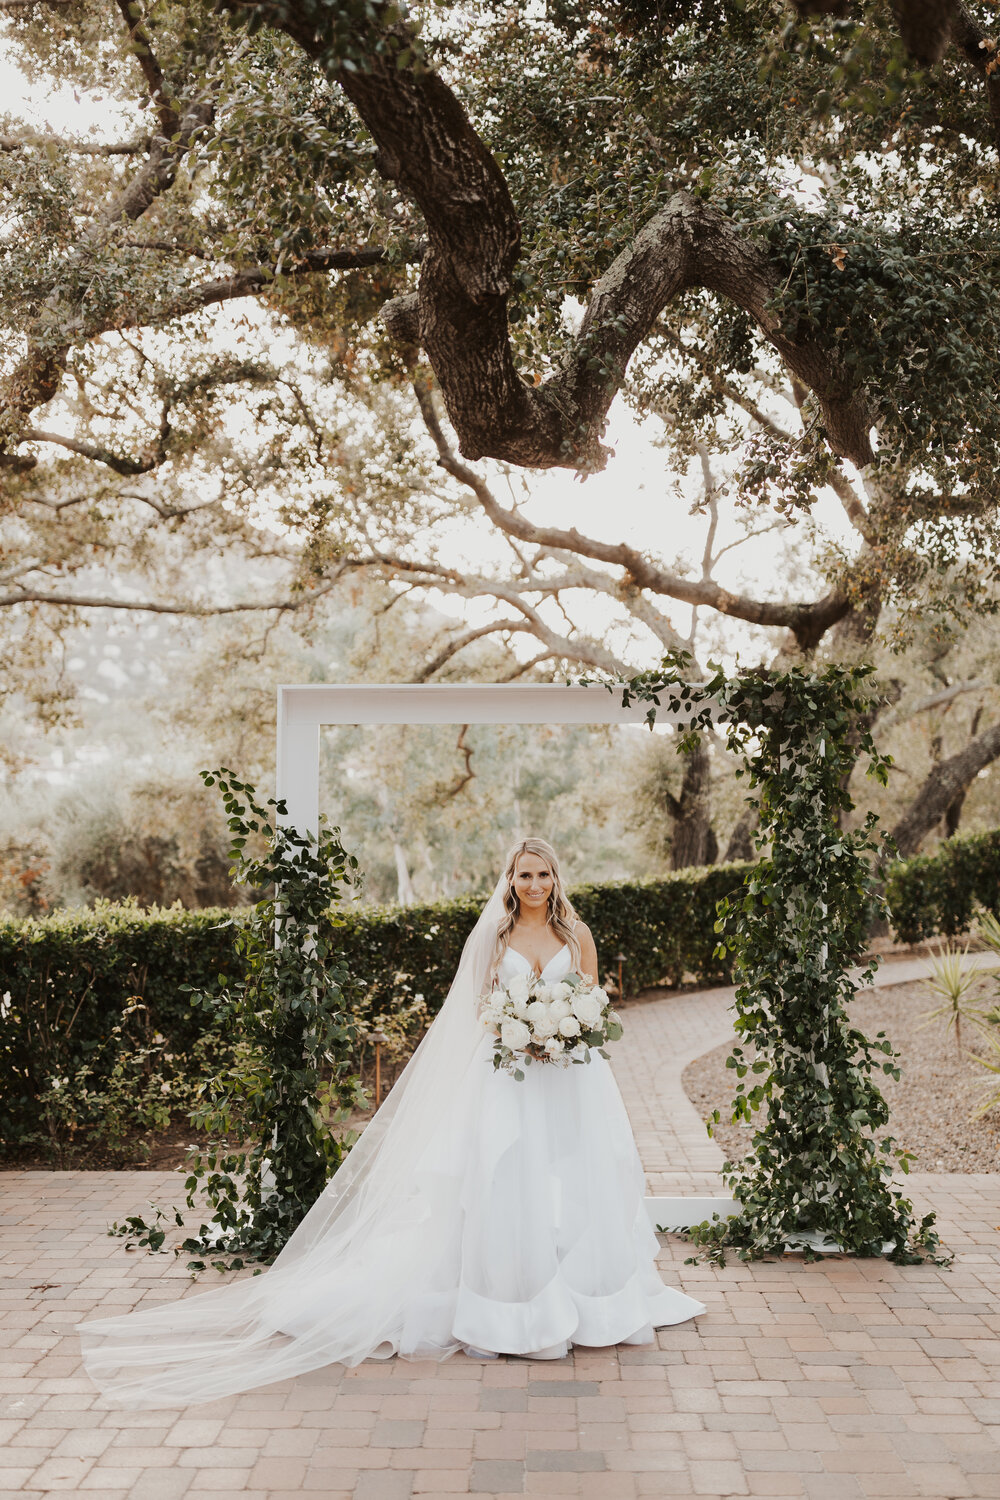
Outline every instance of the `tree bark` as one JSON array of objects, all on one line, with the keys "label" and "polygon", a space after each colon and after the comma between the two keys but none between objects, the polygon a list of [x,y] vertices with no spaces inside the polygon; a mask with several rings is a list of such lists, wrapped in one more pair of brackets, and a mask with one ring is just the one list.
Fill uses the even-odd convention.
[{"label": "tree bark", "polygon": [[755,852],[752,839],[752,835],[758,821],[753,811],[749,809],[743,812],[732,830],[723,858],[723,863],[753,860]]},{"label": "tree bark", "polygon": [[946,815],[957,799],[964,795],[976,775],[1000,756],[1000,722],[972,739],[961,751],[936,765],[922,784],[908,809],[893,829],[892,834],[901,856],[907,857],[917,852],[923,840]]},{"label": "tree bark", "polygon": [[505,178],[454,94],[423,60],[416,66],[404,56],[417,43],[405,26],[370,34],[367,54],[349,70],[339,66],[333,46],[333,10],[278,0],[220,0],[224,8],[253,14],[288,34],[334,76],[374,137],[377,169],[419,208],[428,226],[428,243],[417,292],[389,302],[383,312],[390,334],[411,353],[422,346],[437,377],[464,458],[488,457],[532,468],[567,467],[585,472],[603,468],[609,453],[601,444],[606,417],[631,355],[651,330],[662,309],[689,288],[704,287],[744,307],[794,375],[817,396],[831,449],[863,468],[871,459],[872,412],[829,346],[787,334],[771,304],[785,277],[764,247],[701,200],[679,192],[651,219],[594,284],[584,321],[559,370],[537,386],[524,382],[515,366],[508,330],[507,303],[520,247],[520,226]]},{"label": "tree bark", "polygon": [[679,797],[671,798],[669,804],[673,822],[670,855],[671,869],[678,869],[715,864],[718,858],[718,842],[711,823],[711,765],[708,747],[701,741],[685,758],[685,772]]},{"label": "tree bark", "polygon": [[[944,828],[946,837],[952,838],[958,831],[962,814],[969,786],[965,785],[946,809],[944,817]],[[978,730],[983,711],[981,705],[973,715],[970,726],[970,735],[974,737]]]}]

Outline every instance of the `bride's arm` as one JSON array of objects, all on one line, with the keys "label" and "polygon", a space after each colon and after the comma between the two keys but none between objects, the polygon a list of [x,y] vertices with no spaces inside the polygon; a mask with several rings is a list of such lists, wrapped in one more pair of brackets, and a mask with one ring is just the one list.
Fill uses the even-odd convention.
[{"label": "bride's arm", "polygon": [[595,984],[599,984],[598,969],[598,962],[595,943],[589,928],[584,922],[578,921],[575,932],[580,944],[581,955],[580,960],[580,976],[590,978]]}]

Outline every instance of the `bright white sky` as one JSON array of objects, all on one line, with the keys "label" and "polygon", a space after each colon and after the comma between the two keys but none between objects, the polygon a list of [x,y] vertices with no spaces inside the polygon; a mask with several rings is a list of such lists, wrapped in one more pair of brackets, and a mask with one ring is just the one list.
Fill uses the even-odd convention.
[{"label": "bright white sky", "polygon": [[[619,401],[613,409],[607,441],[617,452],[605,472],[582,481],[565,470],[526,476],[532,497],[528,512],[536,522],[570,526],[610,542],[626,541],[671,564],[682,554],[700,568],[705,522],[687,513],[695,490],[677,491],[683,479],[666,467],[664,455],[653,445],[656,423],[638,424]],[[6,110],[30,129],[85,135],[91,131],[108,140],[132,128],[108,101],[78,97],[70,87],[48,92],[26,80],[0,41],[0,97]],[[774,551],[781,543],[772,535],[742,546],[719,568],[717,580],[729,586],[766,592],[775,575]],[[630,647],[624,634],[610,631],[611,618],[606,604],[580,595],[573,612],[581,627],[596,635],[605,635],[611,649],[626,650],[638,666],[634,640]],[[821,500],[812,517],[824,533],[842,542],[855,540],[839,504],[831,494]],[[442,596],[432,601],[444,612],[478,624],[495,614],[494,606]],[[477,559],[467,526],[457,544],[473,566],[486,567],[499,556],[495,540],[481,532],[482,553]],[[662,601],[664,611],[683,634],[689,629],[689,609]],[[737,622],[729,636],[734,650],[752,638]],[[725,517],[720,528],[719,545],[735,539],[739,532]],[[535,647],[526,639],[518,642],[519,654],[530,655]],[[653,664],[659,652],[651,645],[647,665]]]}]

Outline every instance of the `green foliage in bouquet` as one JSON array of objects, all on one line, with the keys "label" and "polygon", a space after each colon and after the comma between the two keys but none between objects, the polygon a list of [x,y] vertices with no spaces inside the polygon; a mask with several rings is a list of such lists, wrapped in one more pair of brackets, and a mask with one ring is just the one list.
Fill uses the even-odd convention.
[{"label": "green foliage in bouquet", "polygon": [[[581,1065],[590,1064],[593,1050],[610,1061],[603,1044],[621,1039],[623,1032],[620,1018],[612,1008],[605,992],[588,979],[572,972],[549,984],[537,976],[525,976],[520,998],[525,1008],[523,1014],[517,1011],[512,986],[501,986],[494,993],[491,1006],[483,1012],[483,1019],[495,1033],[493,1068],[511,1074],[516,1081],[524,1081],[523,1068],[534,1062]],[[567,1036],[561,1029],[540,1031],[531,1009],[539,1010],[539,1001],[546,1011],[554,995],[561,988],[570,993],[562,998],[572,1006],[565,1019],[572,1015],[577,1030]],[[580,1015],[571,997],[576,991],[591,1000],[596,1013],[589,1022]],[[514,1046],[503,1037],[504,1021],[514,1021],[522,1028],[523,1036]],[[553,1057],[549,1050],[558,1038],[559,1050]],[[507,1009],[513,1000],[515,1004],[512,1011]],[[577,1055],[580,1046],[584,1055]]]},{"label": "green foliage in bouquet", "polygon": [[[359,884],[356,859],[343,849],[338,831],[321,825],[317,841],[279,822],[286,808],[272,798],[262,807],[251,787],[224,769],[202,775],[207,785],[220,787],[231,832],[235,880],[261,893],[249,916],[232,921],[236,977],[215,987],[191,991],[192,1004],[205,1010],[236,1043],[236,1060],[207,1083],[191,1119],[210,1138],[206,1148],[194,1151],[186,1173],[187,1206],[191,1209],[202,1192],[212,1208],[209,1220],[180,1248],[201,1255],[214,1255],[219,1270],[273,1260],[340,1164],[346,1147],[332,1127],[352,1105],[362,1103],[350,1064],[355,1035],[344,990],[350,987],[347,967],[338,960],[336,908],[347,888]],[[158,1226],[134,1216],[112,1230],[157,1248]],[[252,857],[245,848],[250,840],[265,847]]]},{"label": "green foliage in bouquet", "polygon": [[883,1032],[871,1042],[851,1024],[847,1008],[859,986],[870,983],[877,962],[862,963],[873,913],[881,908],[873,870],[874,857],[889,847],[886,834],[876,839],[873,813],[857,829],[846,831],[842,820],[853,804],[846,787],[856,760],[865,756],[867,773],[885,783],[889,762],[878,750],[867,727],[874,690],[870,667],[745,671],[729,678],[716,666],[709,681],[695,685],[684,680],[691,660],[682,653],[624,684],[623,702],[648,701],[651,726],[661,703],[680,717],[683,749],[712,723],[722,723],[760,821],[755,843],[763,856],[749,872],[741,893],[720,900],[718,914],[719,953],[731,955],[736,978],[735,1027],[739,1041],[727,1062],[737,1079],[731,1118],[754,1125],[751,1151],[742,1163],[725,1162],[723,1176],[742,1212],[724,1223],[717,1219],[691,1229],[693,1240],[717,1260],[728,1245],[743,1259],[761,1257],[818,1234],[854,1255],[888,1254],[894,1261],[917,1261],[938,1253],[932,1214],[916,1222],[911,1204],[891,1181],[895,1170],[908,1171],[909,1159],[886,1132],[889,1111],[877,1085],[878,1074],[899,1077],[895,1055]]}]

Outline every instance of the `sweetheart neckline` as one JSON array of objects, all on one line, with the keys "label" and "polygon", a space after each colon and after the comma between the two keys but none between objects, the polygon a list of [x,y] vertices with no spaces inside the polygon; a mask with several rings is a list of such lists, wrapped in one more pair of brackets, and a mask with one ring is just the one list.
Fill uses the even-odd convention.
[{"label": "sweetheart neckline", "polygon": [[560,947],[542,967],[540,970],[536,970],[532,960],[508,943],[506,951],[510,952],[521,958],[529,967],[532,973],[539,978],[544,975],[545,971],[551,964],[563,951],[568,950],[568,945],[565,941]]}]

